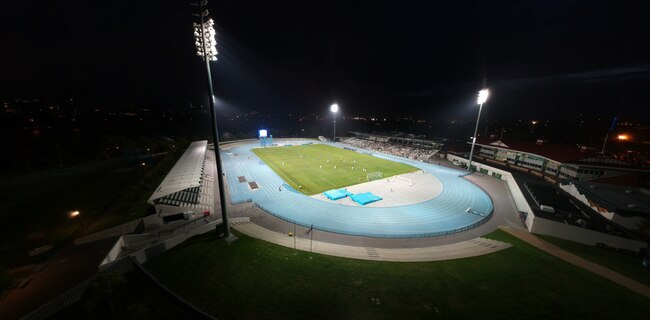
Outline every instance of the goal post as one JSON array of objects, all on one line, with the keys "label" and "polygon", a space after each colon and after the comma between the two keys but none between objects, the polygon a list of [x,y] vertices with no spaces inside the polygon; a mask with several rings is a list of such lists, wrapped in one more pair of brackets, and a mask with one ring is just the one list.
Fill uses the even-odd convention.
[{"label": "goal post", "polygon": [[383,173],[380,171],[375,171],[377,172],[373,172],[367,173],[367,180],[370,181],[371,181],[383,178]]}]

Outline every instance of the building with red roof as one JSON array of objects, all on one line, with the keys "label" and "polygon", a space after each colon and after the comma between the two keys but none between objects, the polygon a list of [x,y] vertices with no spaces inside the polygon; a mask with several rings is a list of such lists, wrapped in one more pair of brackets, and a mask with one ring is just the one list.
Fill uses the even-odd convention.
[{"label": "building with red roof", "polygon": [[501,140],[479,139],[475,145],[478,149],[476,154],[481,157],[533,170],[548,176],[567,179],[588,180],[615,177],[625,174],[634,168],[627,163],[596,152],[596,150],[582,146],[560,145],[552,144],[545,140],[539,140],[532,142],[513,140]]}]

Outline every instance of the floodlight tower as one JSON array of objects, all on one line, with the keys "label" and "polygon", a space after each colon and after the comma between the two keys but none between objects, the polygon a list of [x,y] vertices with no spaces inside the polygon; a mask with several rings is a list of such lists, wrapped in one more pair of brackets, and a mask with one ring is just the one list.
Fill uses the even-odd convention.
[{"label": "floodlight tower", "polygon": [[479,111],[475,128],[474,134],[472,138],[472,144],[469,158],[468,171],[471,171],[472,158],[476,140],[477,132],[479,124],[480,117],[483,104],[485,103],[489,95],[489,93],[488,89],[483,89],[479,91],[477,102],[479,105]]},{"label": "floodlight tower", "polygon": [[217,170],[217,177],[219,192],[222,220],[224,227],[224,236],[227,240],[231,238],[227,213],[223,179],[223,171],[219,149],[219,141],[216,111],[216,101],[213,88],[210,65],[210,61],[216,61],[218,53],[216,49],[216,32],[214,28],[214,22],[211,18],[205,19],[209,14],[208,10],[203,8],[208,4],[208,0],[198,0],[198,2],[191,2],[190,4],[199,8],[199,12],[193,15],[199,17],[199,23],[193,23],[195,43],[198,55],[204,60],[206,72],[210,103],[212,133],[214,142],[215,158]]},{"label": "floodlight tower", "polygon": [[330,111],[332,112],[333,116],[333,142],[336,142],[336,115],[339,109],[338,105],[339,104],[335,103],[330,106]]}]

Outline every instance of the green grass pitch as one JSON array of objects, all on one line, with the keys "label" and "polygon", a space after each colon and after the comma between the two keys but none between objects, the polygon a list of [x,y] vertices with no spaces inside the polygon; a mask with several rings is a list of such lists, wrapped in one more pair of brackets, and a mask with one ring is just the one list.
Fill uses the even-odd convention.
[{"label": "green grass pitch", "polygon": [[368,181],[367,174],[374,172],[382,172],[383,178],[419,170],[412,166],[382,159],[368,155],[321,144],[295,146],[263,148],[256,148],[252,151],[274,170],[289,185],[307,195],[317,194],[328,190],[350,186]]}]

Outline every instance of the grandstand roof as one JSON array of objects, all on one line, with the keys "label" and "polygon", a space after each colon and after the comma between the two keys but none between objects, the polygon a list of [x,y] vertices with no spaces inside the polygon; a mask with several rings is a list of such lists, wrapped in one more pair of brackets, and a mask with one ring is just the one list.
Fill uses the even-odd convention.
[{"label": "grandstand roof", "polygon": [[153,205],[156,200],[183,190],[191,188],[199,187],[202,179],[203,169],[207,146],[207,140],[192,142],[170,171],[156,190],[147,201]]}]

